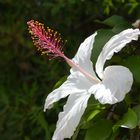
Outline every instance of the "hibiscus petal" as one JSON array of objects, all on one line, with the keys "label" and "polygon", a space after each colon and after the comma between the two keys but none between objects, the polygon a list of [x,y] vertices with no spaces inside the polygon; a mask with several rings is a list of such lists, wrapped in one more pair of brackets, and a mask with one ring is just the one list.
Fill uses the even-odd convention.
[{"label": "hibiscus petal", "polygon": [[94,33],[94,34],[85,39],[86,40],[82,43],[81,44],[74,58],[73,57],[73,61],[77,64],[87,72],[90,73],[90,74],[95,76],[95,74],[93,70],[93,65],[90,59],[91,55],[91,50],[92,52],[93,45],[95,38],[95,37],[97,34],[97,32]]},{"label": "hibiscus petal", "polygon": [[104,75],[102,83],[98,84],[98,89],[92,94],[94,94],[96,99],[98,99],[100,103],[104,104],[108,103],[109,104],[114,104],[123,100],[127,92],[128,93],[131,89],[131,87],[133,82],[133,78],[132,74],[129,70],[128,68],[121,66],[110,66],[106,68],[104,72]]},{"label": "hibiscus petal", "polygon": [[114,55],[112,54],[119,52],[125,45],[133,40],[137,40],[138,39],[138,35],[140,35],[140,30],[138,29],[128,29],[126,30],[125,30],[118,34],[112,37],[106,44],[103,48],[103,49],[98,58],[96,64],[96,71],[99,77],[102,79],[103,75],[103,68],[106,60],[112,59],[110,58]]},{"label": "hibiscus petal", "polygon": [[70,94],[72,94],[84,92],[89,89],[89,88],[92,84],[81,72],[77,71],[73,72],[72,73],[62,85],[58,88],[53,91],[47,96],[44,107],[44,112],[47,109],[49,109],[53,107],[53,103],[56,102],[61,99],[64,98]]},{"label": "hibiscus petal", "polygon": [[84,93],[73,94],[68,97],[68,100],[65,106],[64,107],[64,111],[59,114],[59,118],[56,126],[56,129],[53,136],[52,140],[64,140],[64,138],[70,138],[73,134],[76,128],[80,121],[81,117],[83,114],[87,106],[87,103],[90,96],[91,95],[86,92]]}]

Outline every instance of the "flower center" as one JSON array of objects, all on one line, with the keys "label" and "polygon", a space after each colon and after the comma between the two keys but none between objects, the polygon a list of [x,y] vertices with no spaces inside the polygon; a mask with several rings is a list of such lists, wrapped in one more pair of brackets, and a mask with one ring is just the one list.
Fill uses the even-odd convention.
[{"label": "flower center", "polygon": [[78,65],[74,63],[71,59],[68,58],[64,55],[63,57],[65,60],[69,65],[70,66],[75,68],[83,74],[90,80],[97,82],[95,83],[100,83],[100,80],[93,76],[89,73],[87,72],[82,68]]}]

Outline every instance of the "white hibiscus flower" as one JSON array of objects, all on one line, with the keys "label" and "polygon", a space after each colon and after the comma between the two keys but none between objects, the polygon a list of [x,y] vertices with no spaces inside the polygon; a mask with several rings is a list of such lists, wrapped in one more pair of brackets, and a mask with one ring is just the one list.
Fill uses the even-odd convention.
[{"label": "white hibiscus flower", "polygon": [[46,53],[56,57],[58,56],[64,58],[67,63],[71,66],[70,74],[65,82],[61,86],[50,93],[46,99],[44,109],[44,111],[53,107],[53,103],[59,100],[68,96],[68,99],[65,105],[64,104],[63,112],[60,112],[58,120],[54,134],[51,140],[64,140],[64,138],[70,138],[73,134],[86,108],[89,97],[93,94],[98,101],[102,104],[114,104],[123,100],[125,96],[130,90],[133,82],[133,78],[132,74],[129,69],[123,66],[115,65],[117,66],[109,66],[104,69],[104,65],[107,60],[111,59],[114,53],[119,52],[125,45],[133,40],[137,40],[140,33],[139,29],[129,29],[125,30],[114,36],[107,42],[100,53],[96,63],[95,68],[97,75],[95,73],[93,69],[93,65],[90,59],[94,41],[97,34],[97,32],[87,38],[80,46],[75,56],[72,60],[66,57],[62,51],[61,44],[61,39],[59,35],[55,32],[49,28],[45,32],[44,25],[32,20],[28,22],[30,32],[34,41],[34,43],[37,47],[43,54]]},{"label": "white hibiscus flower", "polygon": [[133,82],[133,78],[132,74],[129,69],[123,66],[115,65],[117,66],[108,66],[103,70],[105,62],[112,58],[113,54],[119,52],[125,45],[133,40],[137,40],[140,33],[138,29],[132,30],[134,29],[127,29],[118,34],[114,36],[106,43],[101,52],[97,60],[95,67],[98,78],[94,72],[92,63],[90,59],[94,41],[97,33],[95,33],[86,39],[80,46],[76,55],[72,60],[65,58],[65,59],[71,67],[70,74],[65,82],[61,86],[50,93],[46,99],[44,109],[44,111],[52,107],[54,102],[56,102],[61,99],[69,95],[68,99],[64,107],[63,112],[59,113],[59,117],[54,134],[52,140],[64,140],[64,138],[70,138],[73,134],[86,108],[89,97],[93,94],[98,101],[102,104],[114,104],[123,100],[125,96],[130,90]]}]

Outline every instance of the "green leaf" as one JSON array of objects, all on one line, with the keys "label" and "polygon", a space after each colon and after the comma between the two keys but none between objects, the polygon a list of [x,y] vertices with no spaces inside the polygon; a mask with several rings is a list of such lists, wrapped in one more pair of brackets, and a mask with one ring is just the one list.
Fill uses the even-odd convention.
[{"label": "green leaf", "polygon": [[102,22],[103,23],[106,25],[111,26],[109,27],[113,27],[117,25],[119,24],[117,23],[127,25],[128,27],[129,23],[122,17],[117,15],[114,15],[110,17]]},{"label": "green leaf", "polygon": [[92,52],[92,56],[91,60],[93,61],[93,64],[95,64],[99,54],[100,54],[101,51],[106,42],[115,34],[111,31],[113,30],[107,29],[102,29],[97,31],[97,36],[95,37],[95,41],[93,45],[94,46]]},{"label": "green leaf", "polygon": [[136,83],[140,84],[140,56],[131,56],[129,57],[123,61],[122,60],[122,65],[123,65],[130,69],[130,70],[133,74],[134,80],[135,78]]},{"label": "green leaf", "polygon": [[111,135],[112,131],[112,122],[109,120],[101,120],[97,122],[93,125],[94,126],[87,130],[87,131],[86,135],[85,140],[94,140],[92,139],[97,140],[105,140]]},{"label": "green leaf", "polygon": [[119,133],[119,129],[118,131],[113,132],[109,138],[106,139],[108,140],[117,140],[117,138],[116,138]]},{"label": "green leaf", "polygon": [[136,114],[138,119],[138,124],[136,125],[140,125],[140,104],[136,106],[133,108],[133,110]]},{"label": "green leaf", "polygon": [[112,31],[115,33],[118,33],[126,29],[131,28],[131,25],[130,25],[126,23],[119,23],[121,24],[117,24],[113,27]]},{"label": "green leaf", "polygon": [[132,1],[131,7],[128,12],[128,14],[132,14],[133,11],[139,6],[139,2],[134,1],[133,3]]},{"label": "green leaf", "polygon": [[117,122],[113,127],[114,132],[116,130],[117,130],[118,127],[122,127],[132,129],[136,127],[138,120],[136,113],[131,109],[129,108],[127,112],[123,115],[122,119]]},{"label": "green leaf", "polygon": [[101,110],[97,110],[97,109],[93,111],[92,111],[88,118],[87,117],[87,121],[89,121],[93,119],[97,114],[101,112]]}]

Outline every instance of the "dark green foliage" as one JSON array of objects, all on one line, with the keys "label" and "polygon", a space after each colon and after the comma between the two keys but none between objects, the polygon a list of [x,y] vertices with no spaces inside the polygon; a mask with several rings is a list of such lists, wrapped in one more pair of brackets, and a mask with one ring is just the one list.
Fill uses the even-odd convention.
[{"label": "dark green foliage", "polygon": [[[97,37],[98,41],[94,44],[99,47],[95,47],[96,51],[92,53],[94,57],[93,60],[94,64],[101,49],[106,41],[113,35],[131,25],[139,16],[140,4],[135,0],[118,0],[114,2],[113,0],[94,0],[96,1],[88,0],[89,1],[83,0],[56,0],[52,1],[46,0],[0,0],[0,140],[50,140],[55,128],[58,113],[62,110],[62,107],[66,100],[55,104],[54,108],[44,113],[43,108],[46,96],[52,91],[54,84],[57,88],[69,73],[69,67],[62,61],[53,60],[49,61],[46,56],[40,56],[35,50],[31,39],[27,29],[27,21],[32,19],[37,20],[54,29],[59,31],[62,35],[63,39],[68,41],[64,47],[65,54],[71,58],[73,57],[80,44],[84,39],[86,37],[91,34],[96,30],[100,29]],[[100,131],[100,128],[96,129],[98,123],[106,125],[105,129],[109,129],[102,133],[106,136],[104,139],[110,137],[110,139],[115,137],[122,138],[129,138],[133,132],[129,132],[129,129],[122,134],[119,129],[114,132],[110,128],[118,122],[122,116],[122,115],[129,120],[129,115],[137,116],[139,121],[140,116],[139,111],[140,97],[139,93],[140,75],[138,66],[140,62],[139,58],[140,52],[138,48],[140,47],[139,43],[132,43],[133,50],[128,48],[123,50],[110,61],[108,63],[122,64],[130,68],[134,74],[135,82],[131,93],[126,98],[126,103],[124,108],[128,109],[128,111],[122,109],[121,114],[116,109],[111,121],[105,121],[110,110],[110,106],[100,106],[97,102],[94,106],[92,99],[84,115],[73,139],[83,140],[86,133],[86,140],[88,140],[87,135],[93,130]],[[115,16],[114,20],[105,20],[112,15],[121,15],[121,17]],[[137,133],[137,128],[133,130]]]},{"label": "dark green foliage", "polygon": [[87,131],[86,135],[85,140],[95,140],[93,139],[98,140],[105,140],[111,135],[112,131],[112,122],[109,120],[100,120],[95,123],[93,123],[93,126]]}]

